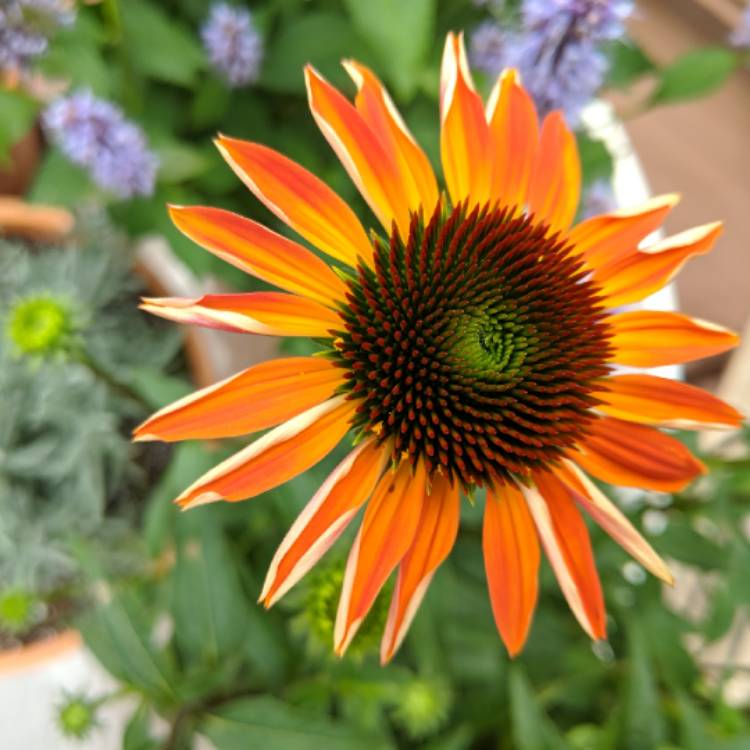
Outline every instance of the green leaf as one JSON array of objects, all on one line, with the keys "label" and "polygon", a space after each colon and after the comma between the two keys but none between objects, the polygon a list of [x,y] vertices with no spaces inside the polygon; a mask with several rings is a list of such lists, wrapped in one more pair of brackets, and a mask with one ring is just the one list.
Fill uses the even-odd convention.
[{"label": "green leaf", "polygon": [[91,181],[87,173],[69,161],[56,149],[52,148],[47,153],[44,158],[28,195],[28,199],[33,202],[46,203],[69,208],[74,208],[87,198],[95,196],[101,197],[102,193]]},{"label": "green leaf", "polygon": [[161,183],[172,184],[192,179],[203,174],[212,166],[211,161],[203,150],[175,140],[155,144],[155,150],[159,159],[159,165],[158,178]]},{"label": "green leaf", "polygon": [[176,642],[192,659],[216,661],[232,656],[242,644],[247,630],[248,604],[237,575],[237,563],[229,553],[222,530],[211,508],[180,514],[176,517],[177,559],[171,574],[172,592],[172,613],[174,617]]},{"label": "green leaf", "polygon": [[723,569],[727,561],[727,554],[721,547],[690,527],[685,519],[677,518],[670,522],[665,531],[659,538],[659,548],[662,555],[671,556],[683,562],[708,570]]},{"label": "green leaf", "polygon": [[149,3],[144,0],[129,0],[120,4],[124,34],[122,47],[134,69],[146,76],[169,83],[191,87],[195,81],[197,73],[205,66],[205,59],[196,34],[181,23],[179,19],[161,12],[156,3]]},{"label": "green leaf", "polygon": [[651,104],[670,103],[705,95],[719,88],[740,63],[737,54],[723,48],[706,47],[688,52],[660,72],[658,85],[651,98]]},{"label": "green leaf", "polygon": [[147,703],[142,703],[132,715],[125,728],[122,745],[122,750],[156,750],[160,744],[150,736],[150,710]]},{"label": "green leaf", "polygon": [[184,378],[168,375],[155,369],[141,368],[128,369],[127,376],[128,385],[154,409],[158,409],[189,394],[194,388]]},{"label": "green leaf", "polygon": [[369,44],[378,58],[379,68],[387,80],[401,97],[410,98],[416,90],[427,57],[433,44],[436,9],[436,0],[369,0],[365,2],[358,0],[345,0],[355,29]]},{"label": "green leaf", "polygon": [[610,180],[613,169],[613,158],[602,140],[592,138],[585,133],[579,131],[576,135],[581,163],[584,184],[586,185],[601,179]]},{"label": "green leaf", "polygon": [[656,66],[640,47],[631,41],[623,41],[617,40],[610,46],[610,68],[607,80],[608,85],[616,87],[627,87],[640,77],[656,70]]},{"label": "green leaf", "polygon": [[514,739],[514,746],[526,750],[565,750],[568,746],[540,705],[526,676],[520,667],[515,666],[510,669],[509,683],[510,705],[512,724],[512,735]]},{"label": "green leaf", "polygon": [[10,148],[23,138],[33,126],[37,115],[39,106],[36,101],[20,92],[0,89],[0,164],[5,162],[9,154]]},{"label": "green leaf", "polygon": [[190,119],[192,127],[199,129],[216,128],[223,120],[231,104],[231,91],[224,83],[214,77],[209,77],[203,83],[199,85],[191,102],[190,109]]},{"label": "green leaf", "polygon": [[87,645],[104,667],[115,677],[157,700],[173,697],[174,669],[166,653],[157,651],[150,639],[154,623],[143,602],[134,590],[113,591],[108,584],[97,580],[95,587],[101,601],[99,605],[88,611],[80,620],[78,625]]},{"label": "green leaf", "polygon": [[259,81],[261,85],[274,91],[286,93],[303,93],[305,89],[303,70],[304,64],[311,63],[323,74],[335,83],[344,82],[345,76],[340,67],[340,60],[353,54],[351,26],[342,15],[321,12],[303,14],[286,24],[268,46]]},{"label": "green leaf", "polygon": [[715,739],[710,738],[706,730],[707,722],[700,710],[685,693],[679,692],[676,697],[679,718],[680,740],[680,747],[684,750],[705,750],[712,747],[716,747]]},{"label": "green leaf", "polygon": [[627,628],[629,648],[629,674],[624,686],[623,704],[624,712],[624,726],[619,738],[618,748],[625,750],[642,750],[646,748],[657,748],[664,739],[664,729],[655,677],[648,651],[647,637],[638,621],[631,620]]},{"label": "green leaf", "polygon": [[226,706],[210,716],[199,727],[199,731],[206,735],[220,750],[246,750],[251,747],[266,750],[365,750],[378,750],[393,747],[390,743],[371,735],[361,733],[341,723],[334,723],[318,715],[306,712],[270,697],[259,697],[239,700]]}]

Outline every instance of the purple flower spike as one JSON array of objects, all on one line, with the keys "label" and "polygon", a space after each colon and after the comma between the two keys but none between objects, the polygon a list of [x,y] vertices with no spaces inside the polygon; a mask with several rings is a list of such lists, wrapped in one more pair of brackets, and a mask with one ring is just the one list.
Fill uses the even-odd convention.
[{"label": "purple flower spike", "polygon": [[248,10],[221,2],[213,5],[201,32],[201,36],[206,53],[212,65],[225,80],[230,87],[242,87],[257,80],[263,55],[263,44],[262,39],[253,22],[251,14]]},{"label": "purple flower spike", "polygon": [[72,162],[88,170],[92,178],[97,184],[121,198],[148,196],[153,193],[158,161],[156,155],[149,149],[143,132],[136,124],[127,120],[121,110],[110,102],[96,97],[89,91],[83,90],[55,100],[43,114],[43,123],[48,136]]}]

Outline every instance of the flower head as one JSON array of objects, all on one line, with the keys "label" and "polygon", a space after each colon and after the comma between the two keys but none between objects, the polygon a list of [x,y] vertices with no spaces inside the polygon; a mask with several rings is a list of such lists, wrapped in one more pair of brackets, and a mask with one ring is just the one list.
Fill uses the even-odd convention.
[{"label": "flower head", "polygon": [[249,11],[223,2],[213,4],[208,18],[201,31],[201,37],[208,57],[212,65],[222,76],[231,87],[240,87],[257,80],[263,56],[263,43],[262,38],[256,29]]},{"label": "flower head", "polygon": [[383,228],[368,233],[350,208],[325,184],[297,164],[265,146],[221,136],[217,145],[231,167],[261,201],[301,236],[337,261],[337,271],[299,244],[237,214],[206,207],[171,207],[177,228],[214,254],[285,291],[179,299],[145,299],[143,309],[170,319],[256,334],[308,336],[320,342],[322,356],[278,359],[251,368],[161,410],[134,431],[137,440],[175,440],[240,435],[275,427],[195,482],[176,499],[184,509],[218,501],[240,501],[272,489],[318,462],[350,432],[355,443],[295,521],[272,561],[260,599],[270,607],[317,562],[365,505],[364,516],[346,565],[333,633],[335,652],[345,652],[392,573],[396,579],[381,646],[381,660],[388,661],[398,649],[432,577],[453,546],[458,528],[461,495],[486,488],[483,546],[491,602],[498,629],[511,654],[518,653],[526,638],[536,602],[540,552],[543,547],[575,616],[593,639],[605,638],[604,602],[581,507],[650,572],[670,581],[666,565],[590,478],[666,492],[680,489],[706,469],[680,442],[658,428],[736,426],[742,418],[734,409],[697,388],[646,374],[613,374],[614,365],[653,366],[687,361],[732,348],[738,337],[723,328],[672,312],[613,312],[619,306],[641,300],[667,283],[690,257],[707,252],[721,232],[718,223],[696,228],[641,249],[640,242],[657,228],[678,199],[669,194],[637,208],[600,215],[573,226],[580,195],[580,168],[576,141],[560,112],[551,112],[539,125],[534,104],[512,69],[500,75],[486,108],[473,86],[461,36],[448,35],[441,74],[441,156],[447,191],[441,194],[431,166],[373,72],[355,61],[344,62],[359,91],[353,105],[309,66],[305,77],[313,116]]},{"label": "flower head", "polygon": [[74,4],[68,0],[5,0],[0,6],[0,70],[24,70],[31,60],[43,54],[47,49],[50,37],[58,27],[72,24],[75,18]]},{"label": "flower head", "polygon": [[97,725],[97,718],[96,713],[97,703],[79,695],[71,694],[65,696],[63,703],[58,707],[58,725],[63,735],[72,739],[81,740],[86,738]]},{"label": "flower head", "polygon": [[88,170],[92,178],[98,185],[122,198],[152,195],[158,164],[157,157],[148,147],[144,133],[136,124],[127,120],[121,110],[111,102],[96,97],[89,91],[83,90],[55,100],[44,113],[43,122],[48,135],[72,162]]},{"label": "flower head", "polygon": [[576,123],[581,110],[593,97],[602,84],[608,68],[608,60],[601,48],[602,44],[625,34],[624,22],[633,10],[632,0],[525,0],[521,6],[522,26],[518,32],[504,32],[493,22],[486,22],[477,29],[471,39],[471,56],[475,65],[491,75],[497,75],[503,68],[512,64],[519,69],[523,81],[542,115],[561,108],[570,122]]},{"label": "flower head", "polygon": [[38,597],[26,590],[18,588],[11,588],[0,593],[0,631],[20,635],[25,633],[38,623],[44,615],[45,607]]},{"label": "flower head", "polygon": [[7,335],[20,353],[30,355],[48,355],[63,351],[69,346],[74,329],[70,307],[66,302],[49,295],[20,298],[9,311],[7,323]]}]

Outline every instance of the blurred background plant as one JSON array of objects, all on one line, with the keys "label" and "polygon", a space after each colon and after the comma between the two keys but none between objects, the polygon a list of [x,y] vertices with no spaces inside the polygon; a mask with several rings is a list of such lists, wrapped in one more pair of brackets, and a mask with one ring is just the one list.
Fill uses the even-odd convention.
[{"label": "blurred background plant", "polygon": [[[176,513],[169,500],[236,445],[130,446],[127,432],[147,412],[185,393],[188,369],[176,328],[145,320],[135,309],[142,282],[134,275],[135,244],[143,234],[159,234],[194,276],[244,292],[258,284],[183,238],[170,224],[164,203],[204,203],[240,211],[284,233],[287,229],[247,194],[210,143],[217,131],[266,143],[313,170],[367,218],[366,208],[309,117],[301,67],[308,61],[349,93],[353,90],[338,61],[355,56],[378,71],[434,164],[439,165],[437,90],[442,41],[447,30],[465,28],[478,85],[486,92],[503,64],[518,65],[541,110],[561,105],[576,124],[587,188],[582,213],[598,213],[614,205],[609,149],[583,128],[582,108],[605,91],[634,91],[621,117],[715,92],[747,57],[747,23],[723,43],[693,48],[662,65],[625,34],[624,23],[639,10],[629,0],[265,0],[212,3],[207,0],[0,0],[0,172],[23,172],[13,184],[32,202],[86,210],[64,249],[6,241],[0,249],[0,647],[28,641],[74,620],[97,658],[121,687],[101,694],[69,693],[56,702],[57,726],[68,738],[96,741],[102,707],[117,704],[130,716],[122,739],[125,750],[196,748],[201,735],[221,750],[254,747],[285,750],[416,747],[438,750],[501,747],[535,750],[743,750],[750,747],[750,726],[744,708],[750,701],[737,655],[749,596],[744,578],[750,554],[743,526],[750,494],[749,436],[724,458],[708,457],[715,474],[681,496],[622,493],[621,504],[661,551],[687,567],[688,591],[680,590],[665,608],[663,590],[609,541],[593,532],[610,614],[610,643],[591,645],[577,628],[546,569],[540,607],[526,652],[512,664],[506,658],[489,613],[481,557],[480,503],[463,507],[462,530],[455,552],[439,573],[396,664],[380,669],[375,648],[388,600],[381,600],[343,661],[329,654],[345,541],[273,611],[265,612],[255,601],[275,545],[340,455],[253,503]],[[304,354],[292,338],[280,350]]]}]

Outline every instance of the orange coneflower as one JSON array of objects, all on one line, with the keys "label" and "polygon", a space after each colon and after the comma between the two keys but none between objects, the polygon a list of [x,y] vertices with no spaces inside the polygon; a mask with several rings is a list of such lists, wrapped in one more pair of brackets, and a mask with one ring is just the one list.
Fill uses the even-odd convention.
[{"label": "orange coneflower", "polygon": [[639,301],[667,283],[689,257],[707,252],[721,231],[718,223],[696,228],[644,248],[639,245],[658,226],[678,199],[670,194],[638,208],[601,215],[571,227],[579,202],[580,168],[575,139],[557,111],[538,124],[534,106],[511,69],[501,75],[485,109],[472,84],[461,37],[449,33],[443,58],[441,88],[441,153],[448,197],[440,192],[430,165],[375,75],[358,62],[343,63],[359,89],[353,105],[309,66],[306,75],[310,108],[319,126],[384,229],[368,234],[350,208],[323,183],[300,166],[265,146],[220,136],[217,148],[251,191],[296,232],[338,262],[335,271],[307,249],[244,217],[211,207],[171,207],[172,218],[181,231],[220,258],[286,291],[144,300],[143,309],[174,320],[251,333],[311,337],[322,341],[323,356],[286,358],[260,364],[163,409],[136,430],[136,439],[208,439],[274,428],[198,480],[176,500],[184,509],[219,500],[240,501],[274,488],[319,462],[350,432],[356,445],[315,494],[285,537],[270,566],[260,600],[270,607],[321,558],[365,504],[364,517],[348,559],[335,629],[335,651],[342,654],[392,571],[399,569],[380,657],[387,662],[398,648],[435,571],[453,546],[458,527],[460,494],[478,486],[486,488],[483,547],[491,603],[499,632],[512,655],[525,641],[536,602],[541,543],[574,614],[591,638],[605,638],[605,609],[582,509],[655,576],[671,581],[666,565],[590,479],[668,492],[680,490],[705,468],[681,443],[656,428],[736,427],[742,418],[734,409],[695,387],[645,374],[611,374],[614,364],[645,367],[685,362],[734,347],[738,337],[718,326],[671,312],[612,312],[612,308]]}]

